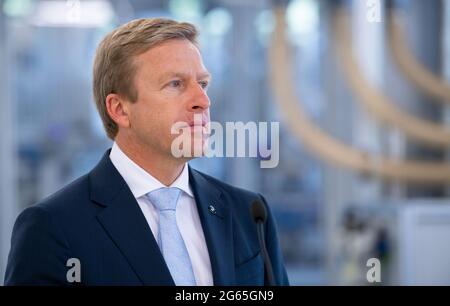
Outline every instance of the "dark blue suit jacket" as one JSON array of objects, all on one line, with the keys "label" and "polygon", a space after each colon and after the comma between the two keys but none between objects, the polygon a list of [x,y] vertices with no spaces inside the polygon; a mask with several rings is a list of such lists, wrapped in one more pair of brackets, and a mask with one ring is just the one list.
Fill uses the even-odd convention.
[{"label": "dark blue suit jacket", "polygon": [[[18,217],[13,230],[11,246],[5,278],[5,285],[25,285],[68,284],[66,274],[72,266],[66,267],[69,258],[79,258],[81,265],[81,284],[90,285],[175,285],[149,226],[129,188],[110,160],[108,151],[97,166],[89,173],[40,203],[24,210]],[[274,220],[266,203],[262,196],[226,184],[191,168],[189,172],[191,186],[193,190],[211,261],[214,285],[266,285],[267,281],[255,226],[252,220],[249,207],[252,201],[259,198],[266,204],[268,211],[268,220],[265,226],[267,248],[270,255],[277,284],[288,285],[288,280],[278,242]],[[216,208],[215,214],[209,211],[210,204]]]}]

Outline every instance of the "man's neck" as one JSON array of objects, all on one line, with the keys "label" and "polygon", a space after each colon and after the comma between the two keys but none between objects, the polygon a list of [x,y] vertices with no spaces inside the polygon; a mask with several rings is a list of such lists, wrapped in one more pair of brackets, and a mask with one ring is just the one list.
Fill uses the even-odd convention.
[{"label": "man's neck", "polygon": [[128,143],[124,143],[116,138],[115,142],[123,152],[130,159],[159,181],[166,186],[170,186],[178,177],[182,172],[186,162],[182,159],[168,158],[163,156],[148,149],[144,149],[139,146],[134,146]]}]

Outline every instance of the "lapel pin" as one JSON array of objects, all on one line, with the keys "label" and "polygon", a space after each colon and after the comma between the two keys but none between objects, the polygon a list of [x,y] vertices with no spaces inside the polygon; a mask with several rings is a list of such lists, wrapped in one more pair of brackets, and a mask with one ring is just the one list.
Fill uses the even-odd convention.
[{"label": "lapel pin", "polygon": [[211,213],[216,214],[216,210],[214,206],[213,205],[209,205],[209,207],[208,208]]}]

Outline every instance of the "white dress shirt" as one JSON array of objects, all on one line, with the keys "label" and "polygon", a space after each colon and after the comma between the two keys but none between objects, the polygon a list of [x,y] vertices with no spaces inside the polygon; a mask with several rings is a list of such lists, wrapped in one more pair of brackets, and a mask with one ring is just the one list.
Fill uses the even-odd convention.
[{"label": "white dress shirt", "polygon": [[200,286],[208,286],[213,285],[213,279],[211,265],[208,251],[194,196],[191,188],[189,184],[189,170],[186,162],[181,174],[170,186],[166,186],[159,181],[134,162],[120,149],[118,145],[114,142],[110,155],[110,158],[113,164],[128,185],[148,223],[154,236],[156,241],[158,241],[159,221],[159,215],[157,210],[145,195],[154,190],[164,187],[176,187],[182,190],[177,206],[176,213],[177,224],[186,246],[192,265],[197,285]]}]

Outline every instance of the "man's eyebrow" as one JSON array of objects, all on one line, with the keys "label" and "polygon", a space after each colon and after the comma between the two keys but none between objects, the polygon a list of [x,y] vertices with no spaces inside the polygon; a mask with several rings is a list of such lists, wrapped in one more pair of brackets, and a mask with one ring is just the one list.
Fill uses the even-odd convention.
[{"label": "man's eyebrow", "polygon": [[200,74],[199,75],[199,79],[207,79],[211,80],[212,76],[209,72],[205,72]]},{"label": "man's eyebrow", "polygon": [[159,81],[160,83],[164,82],[168,79],[175,77],[182,78],[184,77],[184,75],[180,73],[171,72],[167,72],[169,73],[166,73],[159,77]]},{"label": "man's eyebrow", "polygon": [[[163,74],[159,79],[160,84],[168,79],[175,77],[183,79],[185,79],[189,77],[189,74],[182,73],[178,72],[171,72]],[[203,72],[198,75],[197,79],[209,79],[209,81],[212,77],[210,73],[208,72]]]}]

